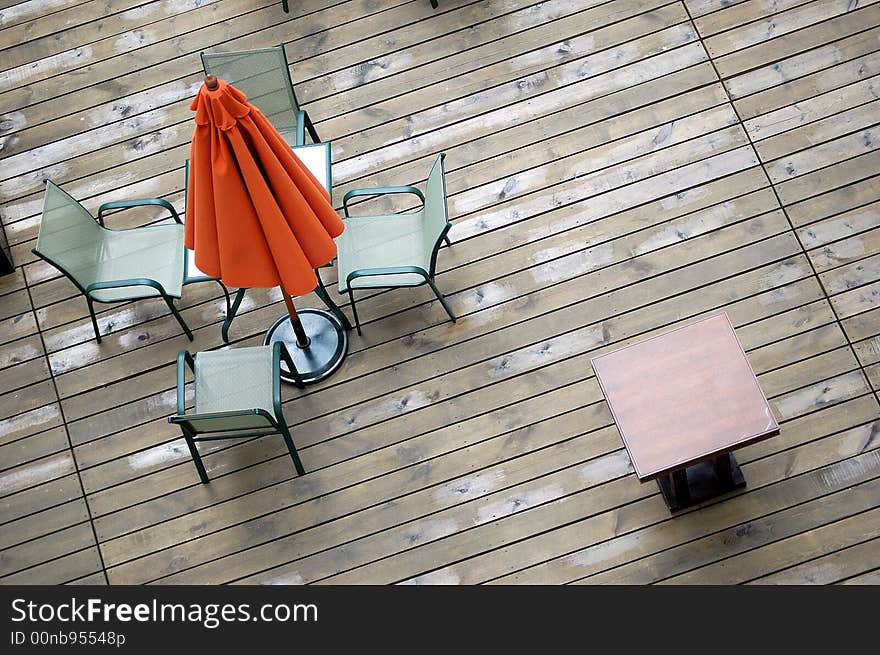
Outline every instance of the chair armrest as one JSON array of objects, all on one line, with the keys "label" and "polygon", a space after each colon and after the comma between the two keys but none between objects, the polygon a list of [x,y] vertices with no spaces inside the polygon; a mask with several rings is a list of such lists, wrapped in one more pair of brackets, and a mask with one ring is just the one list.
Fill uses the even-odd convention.
[{"label": "chair armrest", "polygon": [[297,119],[296,136],[296,145],[305,145],[306,114],[304,110],[297,110],[296,115]]},{"label": "chair armrest", "polygon": [[93,291],[105,289],[130,287],[137,286],[147,286],[158,290],[165,297],[165,291],[161,284],[154,280],[147,278],[133,278],[120,280],[95,282],[89,285],[84,289],[84,293],[88,295]]},{"label": "chair armrest", "polygon": [[282,358],[287,365],[290,373],[294,379],[294,384],[299,388],[304,388],[304,384],[293,359],[286,345],[283,341],[277,341],[273,343],[273,406],[276,416],[276,420],[280,423],[284,423],[283,413],[281,405],[280,376],[280,362]]},{"label": "chair armrest", "polygon": [[164,208],[169,212],[177,224],[183,224],[178,213],[170,202],[160,198],[145,198],[143,199],[137,199],[104,203],[99,207],[98,212],[97,219],[101,226],[104,226],[103,216],[106,211],[111,210],[123,210],[135,207],[144,206],[159,206]]},{"label": "chair armrest", "polygon": [[185,366],[189,366],[190,370],[194,373],[194,361],[192,355],[186,350],[181,350],[178,355],[177,362],[177,414],[181,416],[185,414]]},{"label": "chair armrest", "polygon": [[386,276],[404,274],[418,274],[428,280],[430,275],[423,268],[415,266],[397,266],[395,267],[386,267],[371,269],[358,269],[349,273],[346,278],[346,288],[349,288],[352,280],[361,277]]},{"label": "chair armrest", "polygon": [[381,187],[369,189],[357,189],[351,190],[344,195],[343,202],[345,216],[349,218],[348,201],[352,198],[362,196],[373,196],[409,193],[417,196],[424,205],[425,200],[424,196],[418,188],[410,186],[393,186],[391,187]]}]

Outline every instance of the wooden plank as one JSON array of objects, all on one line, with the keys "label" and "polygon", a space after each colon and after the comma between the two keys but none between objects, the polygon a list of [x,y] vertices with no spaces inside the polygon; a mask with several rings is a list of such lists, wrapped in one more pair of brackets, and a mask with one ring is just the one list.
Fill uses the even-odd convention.
[{"label": "wooden plank", "polygon": [[185,52],[193,53],[205,47],[208,33],[220,31],[222,22],[236,17],[243,27],[257,24],[254,15],[242,15],[250,5],[256,4],[256,12],[260,18],[271,18],[269,12],[276,13],[277,9],[271,0],[259,0],[255,3],[245,3],[240,0],[230,0],[226,2],[205,4],[190,12],[160,20],[148,28],[126,33],[121,37],[113,36],[51,56],[0,73],[0,101],[6,106],[21,107],[51,99],[53,86],[57,94],[57,85],[51,78],[56,75],[71,73],[81,68],[89,67],[87,80],[81,75],[69,75],[70,81],[63,90],[69,93],[112,78],[112,72],[129,74],[152,65],[167,62],[169,53]]},{"label": "wooden plank", "polygon": [[[6,152],[20,152],[29,148],[75,135],[83,130],[107,125],[123,119],[130,119],[148,110],[160,108],[184,110],[201,82],[201,63],[194,59],[186,77],[180,77],[180,68],[170,64],[143,70],[136,77],[124,77],[95,85],[91,88],[93,104],[89,104],[90,96],[83,94],[68,99],[68,113],[58,116],[58,108],[47,102],[10,113],[4,117],[8,122],[3,129],[7,134],[3,141]],[[340,1],[330,0],[319,3],[297,4],[289,16],[273,11],[267,35],[257,31],[223,44],[227,50],[240,50],[277,45],[293,35],[289,29],[300,24],[296,21],[284,23],[298,16],[298,12],[313,13]],[[348,17],[363,17],[382,9],[361,0],[357,0],[343,11],[355,9]],[[95,92],[104,90],[95,106]],[[245,26],[245,22],[239,19],[238,24]],[[339,16],[339,8],[334,8],[335,13]]]},{"label": "wooden plank", "polygon": [[73,459],[69,452],[65,452],[47,457],[16,467],[7,470],[0,474],[0,495],[6,496],[31,487],[37,486],[64,476],[75,470]]},{"label": "wooden plank", "polygon": [[0,420],[9,418],[21,413],[54,403],[58,398],[52,380],[47,379],[25,388],[0,396]]},{"label": "wooden plank", "polygon": [[55,402],[27,412],[22,413],[0,421],[0,443],[7,443],[54,427],[62,424],[62,418],[59,405]]},{"label": "wooden plank", "polygon": [[773,183],[780,183],[828,166],[832,166],[841,161],[874,151],[877,147],[877,136],[876,129],[869,128],[826,142],[767,163],[765,167]]},{"label": "wooden plank", "polygon": [[218,0],[186,0],[174,2],[155,2],[146,4],[141,0],[113,0],[103,3],[94,1],[82,3],[77,7],[55,12],[38,20],[0,30],[0,46],[4,70],[22,66],[75,48],[83,44],[91,44],[100,39],[118,35],[145,27],[161,19],[187,12]]},{"label": "wooden plank", "polygon": [[4,549],[0,558],[0,579],[32,566],[58,558],[94,545],[94,537],[90,523],[86,521],[19,545]]},{"label": "wooden plank", "polygon": [[783,204],[787,205],[804,199],[811,196],[820,194],[865,178],[880,170],[880,153],[872,151],[832,165],[781,183],[776,187]]},{"label": "wooden plank", "polygon": [[[12,366],[38,358],[45,358],[44,350],[41,338],[37,333],[32,335],[22,338],[3,345],[3,347],[0,351],[0,367],[4,368]],[[21,321],[26,324],[31,323],[26,318]],[[18,316],[29,316],[27,314]]]},{"label": "wooden plank", "polygon": [[[5,351],[9,348],[16,348],[10,342],[29,336],[37,334],[37,327],[35,317],[33,312],[26,312],[0,321],[0,342],[3,346]],[[7,362],[11,364],[20,362],[25,360],[20,359],[21,355],[0,358],[0,362]],[[33,353],[27,358],[32,358],[42,354],[42,349],[33,348]]]},{"label": "wooden plank", "polygon": [[751,0],[683,0],[691,16],[698,17],[746,2]]},{"label": "wooden plank", "polygon": [[875,585],[880,583],[880,569],[876,569],[864,574],[855,576],[840,583],[841,584],[853,585],[857,584],[864,585]]},{"label": "wooden plank", "polygon": [[[798,235],[819,271],[826,270],[831,267],[831,258],[823,257],[821,247],[830,244],[834,247],[837,257],[843,257],[846,262],[851,261],[851,257],[858,256],[858,246],[851,246],[851,254],[846,254],[848,246],[840,247],[834,242],[845,240],[849,237],[854,239],[868,231],[880,226],[880,203],[873,202],[853,210],[834,215],[829,218],[817,220],[806,227],[798,230]],[[819,202],[814,200],[810,205],[818,208]],[[791,207],[788,214],[791,215]]]},{"label": "wooden plank", "polygon": [[[744,71],[785,59],[806,62],[811,53],[818,63],[824,62],[823,52],[844,47],[837,42],[876,24],[880,11],[873,0],[849,11],[852,3],[845,0],[824,0],[799,7],[772,18],[743,27],[752,32],[746,39],[758,40],[754,45],[713,59],[722,78],[729,78]],[[823,16],[827,17],[833,14],[838,14],[833,19],[817,23],[813,22],[812,26],[777,36],[778,32],[785,32],[790,28],[796,28],[799,23],[807,23]],[[737,30],[714,37],[723,41],[728,34],[735,35]],[[797,20],[785,21],[785,26],[781,25],[779,19],[787,16]],[[760,39],[770,39],[761,44]]]},{"label": "wooden plank", "polygon": [[79,4],[74,0],[28,0],[24,2],[17,0],[2,0],[1,6],[3,11],[0,15],[0,27],[6,28],[24,22],[37,19]]},{"label": "wooden plank", "polygon": [[26,289],[21,290],[6,294],[3,298],[2,306],[0,304],[0,319],[4,319],[17,316],[25,312],[30,311],[30,300]]},{"label": "wooden plank", "polygon": [[106,576],[103,572],[99,572],[75,579],[65,583],[71,585],[109,585]]},{"label": "wooden plank", "polygon": [[852,344],[857,357],[863,365],[873,364],[880,361],[880,337],[875,336]]},{"label": "wooden plank", "polygon": [[871,386],[875,391],[880,391],[880,365],[874,364],[865,368],[865,373]]},{"label": "wooden plank", "polygon": [[32,515],[82,497],[82,489],[77,475],[73,473],[15,494],[3,497],[0,501],[0,523],[6,523]]},{"label": "wooden plank", "polygon": [[[842,265],[838,268],[820,274],[820,279],[830,295],[840,293],[876,281],[880,276],[880,255],[874,255]],[[831,250],[830,246],[825,248]]]},{"label": "wooden plank", "polygon": [[[50,376],[48,366],[44,358],[37,359],[8,367],[0,370],[0,388],[4,391],[22,390],[23,387],[34,385],[45,380]],[[8,396],[0,396],[0,402],[9,402]],[[22,393],[29,395],[32,390],[28,389]]]},{"label": "wooden plank", "polygon": [[25,286],[25,282],[22,270],[19,266],[11,273],[1,276],[0,277],[0,296],[23,289]]},{"label": "wooden plank", "polygon": [[[758,515],[789,505],[799,498],[808,499],[816,493],[814,485],[819,484],[823,490],[852,486],[841,479],[829,489],[825,481],[836,472],[857,471],[862,464],[870,469],[877,454],[877,450],[851,458],[829,462],[829,455],[835,460],[834,454],[820,452],[829,445],[823,439],[805,447],[747,464],[744,469],[751,490],[678,518],[689,517],[684,521],[670,521],[663,513],[665,509],[658,494],[632,505],[598,514],[571,526],[519,544],[505,554],[516,564],[510,566],[483,557],[477,579],[494,578],[495,583],[527,583],[540,580],[547,584],[571,581],[628,561],[639,552],[646,553],[663,541],[671,546],[712,530],[717,526],[735,525],[750,513]],[[647,538],[647,534],[657,534],[652,543],[641,546],[635,540],[637,535]],[[786,488],[787,502],[777,497],[780,474],[786,479],[780,483]],[[457,567],[450,571],[439,571],[436,576],[460,575]],[[516,566],[524,566],[525,561],[536,562],[534,566],[516,572]],[[647,527],[642,534],[631,530],[657,522],[656,527]],[[823,418],[834,416],[835,412],[822,412]],[[530,547],[532,554],[524,558],[523,551]],[[467,577],[461,576],[462,581],[474,579],[472,574]],[[851,481],[854,485],[861,478],[857,475]],[[573,544],[595,544],[578,548]],[[810,467],[821,462],[819,469]]]},{"label": "wooden plank", "polygon": [[[746,120],[786,107],[795,102],[824,94],[876,75],[880,61],[880,53],[873,52],[859,56],[854,54],[854,58],[788,81],[770,79],[760,84],[769,85],[762,90],[747,96],[735,97],[734,103],[740,116]],[[828,52],[831,63],[835,63],[837,51]],[[732,82],[739,78],[725,81],[725,85],[730,91]],[[861,43],[863,51],[872,45]]]},{"label": "wooden plank", "polygon": [[[880,80],[875,76],[798,102],[762,115],[744,122],[745,128],[757,145],[759,151],[767,146],[762,141],[781,133],[837,114],[841,107],[857,107],[875,100],[880,89]],[[835,121],[829,121],[828,125],[833,128]],[[773,156],[772,151],[767,158]]]},{"label": "wooden plank", "polygon": [[85,549],[7,576],[0,578],[0,584],[10,585],[21,584],[44,584],[48,585],[61,584],[84,577],[101,570],[100,559],[97,548],[93,546]]},{"label": "wooden plank", "polygon": [[[690,26],[682,24],[645,36],[622,49],[623,55],[617,56],[618,49],[602,50],[580,60],[565,63],[552,70],[553,75],[539,74],[466,98],[424,111],[410,120],[398,119],[336,141],[333,148],[334,174],[344,182],[412,157],[413,150],[424,148],[423,141],[414,138],[431,132],[432,150],[475,138],[489,131],[497,131],[601,96],[645,80],[688,67],[705,60],[705,53],[693,40],[695,36]],[[519,112],[511,112],[507,104],[535,96],[531,102],[521,103]],[[663,58],[645,59],[665,51]],[[451,123],[450,115],[459,119]]]},{"label": "wooden plank", "polygon": [[[422,129],[424,120],[417,115],[419,111],[429,112],[429,116],[441,116],[444,107],[458,119],[477,114],[482,104],[496,96],[494,106],[514,100],[520,100],[578,80],[590,73],[595,74],[607,69],[608,56],[602,56],[602,51],[624,44],[643,41],[650,42],[650,34],[664,27],[679,26],[675,33],[694,34],[685,23],[686,14],[680,6],[652,1],[604,5],[584,15],[577,15],[577,26],[572,27],[570,36],[559,42],[561,35],[554,36],[555,43],[534,52],[526,52],[491,65],[486,64],[463,79],[458,79],[452,90],[448,80],[442,80],[422,89],[414,90],[410,86],[388,89],[388,94],[370,97],[369,112],[350,111],[337,116],[321,107],[338,101],[335,95],[315,104],[316,116],[326,116],[318,122],[320,129],[335,135],[335,140],[357,134],[370,127],[378,127],[392,120],[410,118],[406,123],[412,133]],[[362,88],[380,93],[389,85],[366,84]],[[446,99],[443,105],[437,106],[438,91],[444,91]],[[573,78],[569,72],[583,67],[581,75]],[[631,61],[630,57],[620,56],[621,64]],[[356,93],[352,108],[358,107]],[[447,60],[441,60],[446,71]],[[637,12],[657,7],[646,13]],[[467,106],[477,103],[473,109]]]},{"label": "wooden plank", "polygon": [[842,320],[841,323],[847,335],[851,341],[858,341],[867,338],[872,337],[877,334],[878,317],[880,317],[880,311],[874,309]]},{"label": "wooden plank", "polygon": [[880,303],[880,281],[873,282],[839,294],[831,298],[832,302],[839,317],[845,319],[857,314],[877,308]]},{"label": "wooden plank", "polygon": [[[596,6],[574,0],[562,0],[541,6],[541,11],[534,11],[529,7],[504,15],[494,15],[491,19],[448,34],[443,39],[434,39],[429,50],[420,44],[374,57],[366,61],[329,72],[328,68],[338,66],[334,51],[296,64],[297,76],[313,76],[298,83],[297,96],[308,104],[310,113],[319,121],[370,106],[369,114],[380,114],[379,105],[391,97],[457,78],[456,92],[461,93],[462,76],[469,75],[484,77],[486,70],[511,58],[511,53],[519,53],[513,59],[526,63],[526,52],[533,60],[545,52],[553,52],[556,59],[563,60],[577,56],[571,40],[583,34],[585,26],[593,29],[664,4],[669,4],[668,0],[639,0],[627,3],[603,3]],[[341,111],[334,96],[345,91],[347,108]],[[518,26],[517,32],[510,32],[510,24],[514,20]],[[481,5],[475,5],[467,11],[476,11]],[[526,67],[522,74],[537,69]]]},{"label": "wooden plank", "polygon": [[771,161],[797,151],[805,151],[811,147],[858,130],[875,126],[880,112],[880,102],[874,101],[842,111],[839,113],[764,140],[756,143],[756,149],[763,161]]},{"label": "wooden plank", "polygon": [[[866,569],[880,564],[880,538],[875,537],[864,542],[846,546],[837,551],[752,581],[749,584],[832,584],[849,577],[858,575]],[[846,527],[850,529],[847,534],[859,531],[868,532],[875,526],[877,519],[873,511],[862,517],[855,517]],[[835,524],[819,534],[808,533],[804,540],[826,539],[831,542],[842,538],[837,532],[838,526]]]},{"label": "wooden plank", "polygon": [[66,430],[62,426],[0,446],[0,470],[11,468],[39,458],[55,454],[69,448]]},{"label": "wooden plank", "polygon": [[705,39],[710,36],[767,17],[771,17],[781,12],[814,1],[812,0],[750,0],[734,4],[727,2],[719,3],[718,7],[712,7],[717,11],[701,17],[700,13],[705,13],[704,8],[695,12],[694,3],[685,1],[690,13],[694,18],[694,22],[700,35]]},{"label": "wooden plank", "polygon": [[[680,583],[725,584],[719,580],[736,579],[736,574],[718,576],[711,565],[701,568],[687,569],[709,562],[717,564],[719,560],[729,563],[735,572],[737,563],[720,559],[726,556],[734,556],[754,547],[764,551],[778,545],[775,539],[787,537],[796,544],[795,538],[801,531],[816,530],[830,523],[839,527],[835,534],[842,539],[846,536],[847,520],[856,514],[855,526],[868,534],[878,527],[878,518],[872,514],[863,514],[874,504],[872,497],[880,488],[877,479],[811,500],[801,505],[752,520],[639,561],[639,572],[634,571],[632,563],[588,578],[590,584],[660,581],[667,583]],[[799,555],[810,558],[812,552],[807,548]],[[756,570],[761,571],[762,561],[754,564]],[[670,577],[682,570],[689,572]]]},{"label": "wooden plank", "polygon": [[0,548],[6,548],[32,540],[37,538],[84,522],[88,524],[89,517],[85,501],[80,498],[23,517],[3,524],[3,529],[0,533]]}]

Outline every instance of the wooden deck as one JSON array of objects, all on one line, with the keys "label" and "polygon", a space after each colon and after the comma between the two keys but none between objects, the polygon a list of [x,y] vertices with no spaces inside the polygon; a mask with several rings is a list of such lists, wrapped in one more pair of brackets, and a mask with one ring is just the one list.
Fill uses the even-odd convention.
[{"label": "wooden deck", "polygon": [[[441,0],[437,11],[425,0],[303,0],[284,15],[277,0],[0,0],[0,211],[19,269],[0,284],[0,583],[879,583],[880,556],[880,3],[862,0]],[[363,294],[364,336],[351,335],[350,357],[333,378],[305,392],[285,388],[285,411],[309,473],[297,479],[280,439],[216,443],[204,450],[212,484],[201,485],[177,428],[165,422],[173,410],[176,352],[220,347],[223,306],[216,284],[190,285],[181,304],[197,339],[190,345],[161,301],[101,307],[102,345],[93,340],[84,300],[67,281],[31,254],[40,221],[42,180],[49,177],[93,209],[109,200],[161,195],[182,207],[183,169],[193,125],[188,105],[201,81],[199,50],[267,47],[285,41],[298,96],[333,149],[334,199],[355,186],[422,183],[433,155],[446,150],[454,245],[440,252],[438,283],[461,318],[454,326],[424,289]],[[728,311],[781,425],[781,435],[738,452],[749,487],[728,499],[670,517],[654,483],[638,484],[588,361],[597,353],[721,310]],[[267,326],[284,311],[278,290],[253,291],[231,331],[235,346],[258,344]],[[130,213],[112,218],[116,227],[159,220],[158,213]]]}]

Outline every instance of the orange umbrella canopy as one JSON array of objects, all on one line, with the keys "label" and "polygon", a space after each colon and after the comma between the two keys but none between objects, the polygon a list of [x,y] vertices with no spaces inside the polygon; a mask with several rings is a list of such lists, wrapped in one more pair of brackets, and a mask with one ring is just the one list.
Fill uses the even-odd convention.
[{"label": "orange umbrella canopy", "polygon": [[218,79],[218,86],[211,90],[204,84],[192,104],[196,126],[192,141],[185,238],[186,246],[195,251],[196,266],[206,274],[221,278],[227,285],[244,288],[283,286],[290,294],[303,295],[313,290],[318,283],[313,268],[329,263],[337,254],[333,238],[342,233],[344,225],[330,203],[329,193],[296,156],[287,143],[261,111],[248,102],[243,92]]}]

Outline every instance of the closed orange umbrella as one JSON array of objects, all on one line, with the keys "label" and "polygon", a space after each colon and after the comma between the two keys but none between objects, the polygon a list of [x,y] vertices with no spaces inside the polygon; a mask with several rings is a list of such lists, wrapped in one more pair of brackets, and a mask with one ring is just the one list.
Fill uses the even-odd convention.
[{"label": "closed orange umbrella", "polygon": [[[294,333],[289,348],[299,371],[308,382],[332,372],[344,356],[348,341],[341,325],[334,315],[310,308],[297,314],[289,295],[303,295],[315,289],[318,281],[314,269],[331,261],[337,253],[334,238],[343,232],[344,224],[332,206],[328,192],[295,155],[288,144],[258,108],[248,102],[243,92],[210,74],[190,106],[195,112],[195,131],[192,142],[185,239],[186,246],[194,250],[196,266],[206,274],[219,278],[227,285],[243,288],[280,286],[288,308],[289,320],[276,322],[265,341],[288,340],[288,330]],[[316,360],[328,356],[337,360],[330,362]]]}]

